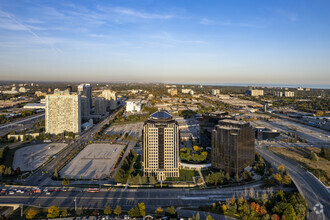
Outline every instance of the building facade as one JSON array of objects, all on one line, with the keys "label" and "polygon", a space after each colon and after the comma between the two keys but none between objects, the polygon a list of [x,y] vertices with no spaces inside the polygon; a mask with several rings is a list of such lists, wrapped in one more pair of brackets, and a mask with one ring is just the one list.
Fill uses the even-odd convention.
[{"label": "building facade", "polygon": [[80,95],[72,94],[68,92],[62,92],[58,91],[58,92],[51,95],[46,95],[45,116],[45,123],[46,133],[55,134],[59,134],[64,132],[64,131],[76,133],[81,133],[81,99]]},{"label": "building facade", "polygon": [[194,95],[194,91],[191,89],[183,89],[180,91],[184,94],[187,94]]},{"label": "building facade", "polygon": [[252,96],[263,96],[264,94],[264,90],[250,89],[252,90],[248,90],[247,93],[247,95]]},{"label": "building facade", "polygon": [[294,92],[292,91],[285,91],[284,94],[285,97],[294,97]]},{"label": "building facade", "polygon": [[274,91],[273,94],[274,96],[281,97],[283,96],[283,92],[279,91]]},{"label": "building facade", "polygon": [[211,94],[214,96],[220,95],[220,90],[218,89],[212,89]]},{"label": "building facade", "polygon": [[107,106],[107,102],[105,98],[101,97],[97,97],[93,99],[94,101],[95,109],[94,114],[97,115],[105,115],[107,111],[106,110]]},{"label": "building facade", "polygon": [[218,122],[219,123],[212,132],[212,143],[211,162],[213,167],[224,170],[225,171],[232,175],[237,174],[242,171],[245,167],[253,165],[255,157],[255,131],[253,127],[248,123],[225,119]]},{"label": "building facade", "polygon": [[143,159],[142,166],[143,164],[144,175],[149,176],[153,176],[159,181],[164,181],[168,177],[179,177],[179,168],[180,164],[179,157],[179,130],[177,122],[173,118],[170,114],[164,111],[160,111],[151,115],[144,125],[143,130]]},{"label": "building facade", "polygon": [[113,110],[117,108],[117,98],[116,93],[115,91],[107,90],[103,90],[101,96],[105,98],[107,101],[107,108],[108,106],[110,110]]},{"label": "building facade", "polygon": [[168,92],[171,96],[176,95],[177,95],[177,89],[175,88],[170,88],[172,89],[168,89]]},{"label": "building facade", "polygon": [[199,119],[199,142],[201,146],[206,147],[211,147],[211,136],[212,132],[217,124],[220,122],[218,121],[227,118],[231,118],[228,114],[228,112],[214,112],[212,113],[204,114],[203,113],[202,118]]},{"label": "building facade", "polygon": [[140,112],[142,109],[142,100],[128,100],[126,103],[126,112]]},{"label": "building facade", "polygon": [[89,98],[88,98],[85,96],[81,96],[81,118],[84,120],[89,120],[90,116],[90,102]]},{"label": "building facade", "polygon": [[[89,100],[90,108],[92,108],[92,86],[93,85],[85,83],[87,84],[82,84],[78,85],[78,94],[83,95],[81,96],[86,96]],[[68,86],[68,88],[70,92],[72,91],[72,87]]]}]

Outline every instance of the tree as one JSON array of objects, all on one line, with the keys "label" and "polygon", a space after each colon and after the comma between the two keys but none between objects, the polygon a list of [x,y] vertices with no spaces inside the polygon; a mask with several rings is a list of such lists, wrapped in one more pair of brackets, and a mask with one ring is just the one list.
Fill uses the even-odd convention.
[{"label": "tree", "polygon": [[114,210],[114,214],[118,216],[121,214],[122,210],[121,211],[121,206],[117,205],[115,209]]},{"label": "tree", "polygon": [[318,161],[319,159],[315,152],[311,151],[310,156],[310,158],[308,158],[312,161]]},{"label": "tree", "polygon": [[320,156],[325,157],[325,150],[323,145],[322,144],[321,149]]},{"label": "tree", "polygon": [[166,213],[167,213],[172,216],[176,215],[176,210],[174,206],[171,206],[166,209]]},{"label": "tree", "polygon": [[138,207],[140,214],[140,216],[144,217],[146,214],[146,208],[144,203],[142,202],[143,203],[138,203],[137,207]]},{"label": "tree", "polygon": [[135,217],[139,217],[140,215],[139,211],[137,207],[133,208],[132,208],[128,211],[128,215],[133,218]]},{"label": "tree", "polygon": [[198,211],[195,218],[196,220],[200,220],[200,215]]},{"label": "tree", "polygon": [[110,215],[112,213],[111,208],[110,206],[106,206],[106,208],[104,210],[104,214],[106,215]]},{"label": "tree", "polygon": [[285,170],[285,166],[283,164],[279,164],[281,165],[278,165],[277,170],[282,174],[283,174]]},{"label": "tree", "polygon": [[157,183],[156,179],[154,179],[156,178],[152,176],[150,177],[149,178],[149,183],[152,184],[152,185]]},{"label": "tree", "polygon": [[26,216],[27,219],[32,219],[40,212],[38,210],[34,208],[30,208],[27,213]]},{"label": "tree", "polygon": [[60,213],[60,211],[58,207],[56,206],[51,206],[48,210],[48,212],[47,217],[50,218],[54,218],[59,217]]},{"label": "tree", "polygon": [[238,184],[239,180],[239,177],[237,173],[236,172],[235,178],[235,180]]},{"label": "tree", "polygon": [[158,208],[155,210],[155,214],[159,216],[162,215],[163,215],[164,211],[162,208]]},{"label": "tree", "polygon": [[207,220],[214,220],[214,218],[210,215],[208,215],[206,219]]},{"label": "tree", "polygon": [[284,217],[285,215],[285,219],[288,220],[295,220],[296,218],[296,213],[294,209],[291,204],[288,204],[286,209],[284,210],[283,215]]},{"label": "tree", "polygon": [[271,220],[280,220],[279,216],[276,214],[274,214],[271,216]]},{"label": "tree", "polygon": [[[54,176],[58,181],[59,175],[59,174],[56,168],[54,172]],[[63,185],[63,184],[62,183],[62,185]]]},{"label": "tree", "polygon": [[61,214],[62,217],[67,217],[68,216],[68,212],[67,209],[62,209]]},{"label": "tree", "polygon": [[286,175],[284,175],[282,180],[281,183],[287,185],[291,184],[292,181],[291,180],[290,176]]},{"label": "tree", "polygon": [[99,215],[99,210],[95,209],[92,213],[92,215],[97,216]]},{"label": "tree", "polygon": [[194,147],[193,145],[193,149],[196,153],[199,149],[199,147],[195,145]]},{"label": "tree", "polygon": [[64,178],[62,182],[62,184],[63,186],[70,185],[70,180],[66,178]]}]

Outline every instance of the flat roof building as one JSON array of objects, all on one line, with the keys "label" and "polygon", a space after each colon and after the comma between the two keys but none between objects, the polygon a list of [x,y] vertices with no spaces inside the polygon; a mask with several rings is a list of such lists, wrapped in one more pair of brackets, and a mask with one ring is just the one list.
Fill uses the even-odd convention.
[{"label": "flat roof building", "polygon": [[214,130],[214,127],[220,122],[218,121],[227,118],[231,118],[231,116],[229,116],[228,112],[214,112],[212,113],[203,114],[201,118],[199,120],[199,142],[201,146],[206,147],[211,147],[211,138],[212,130]]},{"label": "flat roof building", "polygon": [[[92,85],[88,83],[84,83],[86,84],[82,84],[78,85],[78,94],[83,95],[81,96],[86,96],[89,100],[89,104],[91,109],[92,107]],[[72,88],[73,87],[69,86],[66,88],[71,92],[72,92]]]},{"label": "flat roof building", "polygon": [[45,121],[46,133],[55,134],[59,134],[64,132],[64,131],[76,133],[81,133],[81,96],[76,94],[71,94],[68,92],[62,92],[58,91],[51,95],[46,95],[45,116]]},{"label": "flat roof building", "polygon": [[149,177],[153,176],[159,181],[163,181],[170,177],[179,177],[179,169],[180,165],[179,156],[179,130],[177,122],[173,118],[168,112],[164,111],[160,111],[151,115],[144,125],[143,130],[143,162],[142,162],[144,174]]},{"label": "flat roof building", "polygon": [[232,175],[237,174],[247,167],[253,165],[255,156],[255,130],[249,123],[232,120],[225,119],[219,121],[219,125],[215,126],[215,128],[212,132],[212,143],[211,162],[213,167],[224,170],[225,171]]}]

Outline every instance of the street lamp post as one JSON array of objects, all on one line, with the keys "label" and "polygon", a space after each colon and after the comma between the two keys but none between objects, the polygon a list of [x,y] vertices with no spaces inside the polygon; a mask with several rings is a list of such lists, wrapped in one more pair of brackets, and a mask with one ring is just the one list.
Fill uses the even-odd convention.
[{"label": "street lamp post", "polygon": [[77,201],[75,196],[74,200],[75,204],[75,211],[77,211]]}]

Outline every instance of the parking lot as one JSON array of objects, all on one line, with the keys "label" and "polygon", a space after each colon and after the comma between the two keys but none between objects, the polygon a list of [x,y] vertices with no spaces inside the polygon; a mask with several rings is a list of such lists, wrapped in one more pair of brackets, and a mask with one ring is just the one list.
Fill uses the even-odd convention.
[{"label": "parking lot", "polygon": [[65,177],[75,179],[102,179],[109,176],[111,169],[116,161],[120,153],[124,149],[124,145],[102,144],[92,144],[87,146],[67,165],[63,168],[60,172],[61,177]]},{"label": "parking lot", "polygon": [[126,132],[129,136],[133,136],[137,138],[138,139],[142,134],[143,122],[138,122],[140,123],[127,124],[119,125],[115,125],[108,128],[105,132],[105,133],[109,135],[114,134],[120,134],[122,135],[121,139]]},{"label": "parking lot", "polygon": [[18,166],[19,167],[21,171],[29,171],[33,170],[37,168],[45,162],[48,158],[52,156],[58,152],[66,146],[66,144],[62,143],[46,143],[44,144],[40,144],[24,147],[16,151],[14,156],[13,167],[15,170]]}]

